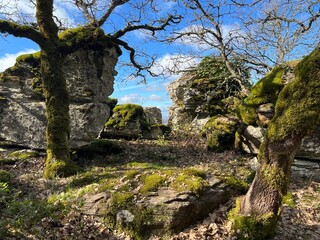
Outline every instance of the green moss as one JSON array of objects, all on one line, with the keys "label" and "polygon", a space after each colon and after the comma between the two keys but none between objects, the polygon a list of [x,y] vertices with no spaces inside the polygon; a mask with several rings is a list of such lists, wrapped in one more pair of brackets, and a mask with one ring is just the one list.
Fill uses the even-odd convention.
[{"label": "green moss", "polygon": [[186,175],[191,176],[199,177],[203,179],[206,179],[206,173],[205,171],[194,168],[186,168],[182,170],[182,173]]},{"label": "green moss", "polygon": [[272,213],[267,213],[260,217],[249,215],[251,216],[246,216],[239,214],[241,202],[240,197],[236,201],[236,207],[229,212],[228,217],[232,224],[232,228],[234,235],[236,235],[237,239],[242,240],[257,240],[270,239],[274,234],[275,229],[277,222],[278,216],[276,216]]},{"label": "green moss", "polygon": [[129,170],[125,172],[125,175],[126,179],[130,179],[128,180],[132,179],[140,173],[140,171],[139,170],[131,169],[133,170]]},{"label": "green moss", "polygon": [[166,179],[164,176],[155,173],[155,174],[148,175],[143,178],[142,181],[143,185],[141,189],[140,188],[140,192],[144,194],[152,191],[156,191],[161,185],[163,185]]},{"label": "green moss", "polygon": [[11,179],[11,175],[8,171],[4,170],[0,170],[0,182],[5,183],[10,183]]},{"label": "green moss", "polygon": [[269,73],[263,78],[254,85],[252,89],[250,94],[238,108],[237,111],[244,123],[251,125],[256,123],[257,119],[257,114],[255,108],[262,104],[267,103],[271,103],[275,104],[277,100],[279,92],[281,91],[284,85],[282,78],[284,71],[285,65],[276,67]]},{"label": "green moss", "polygon": [[201,177],[191,175],[182,173],[182,174],[178,176],[171,182],[170,186],[178,192],[189,191],[193,193],[198,196],[205,190],[208,185],[207,181],[206,181]]},{"label": "green moss", "polygon": [[40,62],[40,53],[41,55],[40,51],[34,53],[21,55],[16,58],[16,62],[19,63],[23,63],[23,62],[31,64],[34,68],[35,67],[39,66]]},{"label": "green moss", "polygon": [[286,176],[286,175],[280,167],[275,165],[267,164],[263,163],[260,170],[261,174],[261,176],[268,185],[275,189],[280,193],[284,192],[284,190],[287,186],[289,181],[289,176]]},{"label": "green moss", "polygon": [[122,129],[126,126],[127,122],[133,119],[140,118],[143,122],[144,117],[144,113],[143,109],[140,105],[132,104],[124,104],[116,106],[113,110],[113,114],[111,118],[106,122],[105,126],[108,127],[112,127],[118,129]]},{"label": "green moss", "polygon": [[238,119],[234,117],[230,117],[218,115],[211,118],[205,125],[202,130],[206,134],[207,140],[207,145],[209,150],[215,151],[217,152],[221,152],[225,150],[230,149],[234,143],[235,138],[234,135],[236,131],[238,123]]},{"label": "green moss", "polygon": [[38,156],[38,153],[37,152],[29,151],[15,151],[17,152],[13,152],[8,155],[8,157],[17,159],[24,160]]},{"label": "green moss", "polygon": [[311,132],[315,126],[320,124],[320,83],[318,80],[320,77],[320,50],[316,48],[310,55],[306,57],[299,63],[295,69],[295,80],[286,86],[279,95],[275,110],[275,115],[270,124],[266,134],[271,141],[282,141],[292,135],[305,135]]},{"label": "green moss", "polygon": [[295,208],[296,204],[295,205],[294,197],[292,193],[293,192],[288,192],[284,197],[283,195],[282,202],[282,203],[292,208]]},{"label": "green moss", "polygon": [[247,192],[249,188],[249,184],[245,181],[235,176],[220,176],[222,177],[218,177],[223,180],[226,184],[239,191],[242,193],[246,193]]}]

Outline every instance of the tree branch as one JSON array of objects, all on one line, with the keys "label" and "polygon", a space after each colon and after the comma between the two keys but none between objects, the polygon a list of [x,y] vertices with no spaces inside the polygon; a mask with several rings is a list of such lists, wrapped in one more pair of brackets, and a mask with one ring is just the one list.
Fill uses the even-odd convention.
[{"label": "tree branch", "polygon": [[161,21],[156,21],[162,23],[161,25],[157,26],[153,26],[149,24],[135,25],[130,25],[130,22],[124,29],[117,31],[114,35],[113,33],[113,37],[118,39],[119,38],[123,36],[127,33],[133,31],[141,29],[147,30],[151,32],[152,32],[152,36],[154,36],[155,32],[163,30],[172,23],[174,24],[178,24],[181,21],[182,17],[183,16],[178,16],[168,15],[170,16],[166,19]]},{"label": "tree branch", "polygon": [[31,40],[35,42],[41,46],[44,44],[45,38],[37,31],[33,28],[26,25],[20,25],[13,22],[11,22],[4,20],[0,20],[0,32],[10,34],[16,37],[25,38],[31,39]]},{"label": "tree branch", "polygon": [[106,12],[97,22],[97,26],[100,27],[104,24],[116,7],[120,6],[128,2],[130,0],[112,0],[111,4],[107,11]]}]

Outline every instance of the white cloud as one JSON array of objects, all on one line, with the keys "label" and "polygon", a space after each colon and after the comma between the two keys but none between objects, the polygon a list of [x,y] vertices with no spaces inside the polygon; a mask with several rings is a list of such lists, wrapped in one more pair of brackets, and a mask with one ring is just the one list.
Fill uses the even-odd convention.
[{"label": "white cloud", "polygon": [[141,95],[133,93],[131,94],[125,95],[119,99],[119,104],[129,103],[133,103],[142,104],[144,100],[144,99]]},{"label": "white cloud", "polygon": [[181,74],[181,71],[185,70],[198,64],[199,60],[195,58],[195,57],[191,55],[179,54],[167,54],[161,57],[162,58],[157,59],[154,65],[151,69],[151,71],[158,75],[163,74],[165,77],[170,78],[175,78]]},{"label": "white cloud", "polygon": [[0,58],[0,72],[2,72],[6,69],[14,65],[16,61],[16,58],[21,55],[26,54],[32,53],[38,51],[34,49],[26,49],[24,50],[14,54],[8,54],[8,53],[1,57]]},{"label": "white cloud", "polygon": [[165,97],[153,94],[149,96],[148,95],[147,99],[153,101],[163,101],[167,99]]},{"label": "white cloud", "polygon": [[[2,0],[1,5],[1,12],[7,13],[12,19],[16,21],[31,22],[35,22],[36,6],[29,0]],[[66,23],[70,26],[74,25],[75,20],[71,17],[71,13],[77,10],[74,6],[66,1],[62,0],[58,0],[54,2],[54,14],[62,23]],[[17,10],[19,14],[16,14]]]}]

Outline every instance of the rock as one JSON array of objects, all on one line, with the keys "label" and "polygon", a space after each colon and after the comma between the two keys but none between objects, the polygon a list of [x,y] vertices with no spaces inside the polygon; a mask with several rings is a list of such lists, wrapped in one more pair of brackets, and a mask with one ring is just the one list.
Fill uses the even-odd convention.
[{"label": "rock", "polygon": [[121,138],[126,139],[137,139],[141,138],[150,139],[157,139],[165,134],[169,131],[167,126],[160,124],[155,124],[162,121],[161,109],[155,107],[153,108],[147,108],[147,114],[145,113],[145,109],[139,105],[135,104],[122,104],[117,106],[113,109],[113,113],[109,120],[107,121],[103,130],[100,134],[100,138],[106,138],[117,139]]},{"label": "rock", "polygon": [[[117,52],[115,48],[106,48],[102,51],[90,47],[80,50],[68,56],[65,61],[63,70],[66,77],[67,86],[70,96],[71,138],[71,147],[78,147],[88,143],[97,136],[103,125],[110,115],[110,109],[107,103],[107,98],[113,91],[113,83],[116,72],[114,68],[117,62],[118,56]],[[29,148],[44,149],[46,146],[45,131],[46,127],[45,108],[45,104],[42,95],[39,67],[39,62],[35,57],[32,61],[21,60],[1,74],[0,81],[0,138]]]},{"label": "rock", "polygon": [[146,114],[146,119],[149,124],[162,124],[162,114],[160,109],[156,107],[145,107],[144,110],[145,116]]},{"label": "rock", "polygon": [[295,159],[294,161],[291,169],[293,178],[299,177],[300,178],[306,179],[311,182],[311,181],[315,181],[319,182],[320,180],[320,162],[302,160],[298,159]]},{"label": "rock", "polygon": [[157,195],[149,198],[149,204],[154,206],[152,208],[157,212],[163,216],[162,224],[158,225],[165,229],[176,232],[185,228],[189,226],[197,221],[202,219],[206,217],[215,209],[221,204],[222,204],[229,200],[231,195],[235,193],[232,189],[224,188],[222,186],[213,188],[209,188],[203,192],[200,196],[196,196],[190,192],[186,192],[178,193],[172,190],[167,188],[161,189],[157,192]]},{"label": "rock", "polygon": [[296,155],[297,158],[300,158],[314,160],[320,160],[320,128],[319,126],[315,129],[314,133],[309,136],[305,137],[302,142],[300,149]]},{"label": "rock", "polygon": [[201,130],[205,132],[207,139],[207,145],[208,149],[213,151],[220,152],[224,151],[225,150],[232,149],[235,141],[235,133],[237,129],[239,121],[240,120],[236,117],[229,117],[221,115],[218,115],[211,118]]},{"label": "rock", "polygon": [[241,140],[242,148],[245,152],[253,154],[258,154],[260,145],[263,139],[263,136],[265,132],[265,130],[263,127],[257,126],[256,127],[251,125],[245,127],[244,130],[241,135]]},{"label": "rock", "polygon": [[258,115],[258,122],[260,126],[267,126],[271,119],[273,118],[274,114],[274,104],[270,103],[266,103],[268,104],[263,104],[259,106],[256,110],[256,111]]}]

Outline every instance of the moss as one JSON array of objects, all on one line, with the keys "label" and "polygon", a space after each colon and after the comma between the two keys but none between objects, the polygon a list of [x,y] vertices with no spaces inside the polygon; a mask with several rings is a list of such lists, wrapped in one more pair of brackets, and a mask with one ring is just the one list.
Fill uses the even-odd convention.
[{"label": "moss", "polygon": [[240,193],[245,193],[247,192],[249,188],[249,184],[245,181],[235,176],[222,176],[218,178],[222,179],[228,186],[229,186],[236,190],[242,192]]},{"label": "moss", "polygon": [[318,80],[320,77],[320,50],[316,48],[310,55],[306,57],[299,63],[295,69],[295,80],[286,86],[279,95],[275,110],[275,115],[271,122],[267,131],[267,135],[270,140],[280,142],[292,135],[305,135],[311,132],[315,126],[320,124],[320,83]]},{"label": "moss", "polygon": [[236,201],[236,207],[231,210],[228,215],[228,219],[232,224],[232,228],[234,235],[236,235],[237,239],[242,240],[257,240],[270,239],[274,234],[275,229],[277,222],[278,216],[276,216],[272,213],[268,213],[263,215],[259,217],[250,215],[250,216],[239,215],[241,201],[240,197]]},{"label": "moss", "polygon": [[38,153],[37,152],[29,151],[15,151],[17,152],[13,152],[8,155],[8,157],[16,159],[24,160],[38,156]]},{"label": "moss", "polygon": [[30,64],[34,67],[38,67],[40,63],[40,51],[34,53],[21,55],[16,58],[16,62],[19,63],[25,63],[23,62]]},{"label": "moss", "polygon": [[282,202],[282,203],[292,208],[295,208],[296,204],[295,205],[294,197],[292,193],[293,192],[288,192],[284,197],[283,195]]},{"label": "moss", "polygon": [[238,108],[237,111],[244,123],[251,125],[256,123],[257,119],[257,114],[255,108],[262,104],[267,103],[271,103],[275,104],[277,100],[279,92],[281,91],[284,85],[282,78],[284,71],[284,65],[276,67],[269,73],[263,78],[254,85],[252,89],[250,94]]},{"label": "moss", "polygon": [[237,130],[238,121],[237,119],[233,117],[228,117],[219,115],[211,118],[201,130],[205,132],[207,139],[207,143],[208,149],[213,151],[220,152],[231,148],[234,143],[235,137],[236,128]]},{"label": "moss", "polygon": [[8,171],[4,170],[0,170],[0,182],[5,183],[10,183],[11,179],[11,175]]},{"label": "moss", "polygon": [[133,119],[140,118],[142,121],[144,118],[144,113],[143,109],[140,105],[132,104],[124,104],[116,106],[113,110],[113,114],[111,118],[106,122],[105,126],[108,127],[112,127],[118,129],[123,129],[127,124],[127,122]]},{"label": "moss", "polygon": [[57,177],[67,177],[76,174],[76,173],[81,171],[81,170],[75,163],[70,160],[66,161],[63,161],[55,159],[52,158],[50,151],[47,150],[47,154],[50,156],[48,157],[47,155],[46,165],[46,166],[44,170],[44,177],[48,179],[51,179]]},{"label": "moss", "polygon": [[268,164],[263,163],[261,166],[260,173],[261,171],[261,176],[264,180],[264,181],[268,183],[268,186],[270,186],[274,189],[275,189],[280,193],[282,193],[287,186],[289,181],[289,176],[287,176],[279,166]]},{"label": "moss", "polygon": [[189,191],[193,193],[198,196],[208,187],[208,183],[201,177],[185,174],[182,173],[182,174],[178,176],[171,182],[170,186],[178,192]]},{"label": "moss", "polygon": [[206,173],[205,171],[194,168],[186,168],[182,170],[182,173],[186,175],[191,176],[199,177],[203,179],[206,179]]},{"label": "moss", "polygon": [[140,172],[141,171],[133,169],[131,170],[126,171],[125,175],[126,179],[129,179],[130,180],[137,176]]},{"label": "moss", "polygon": [[163,185],[166,179],[164,176],[155,173],[155,174],[148,175],[143,178],[142,181],[143,185],[141,189],[140,188],[140,192],[144,194],[152,191],[156,191],[161,185]]}]

